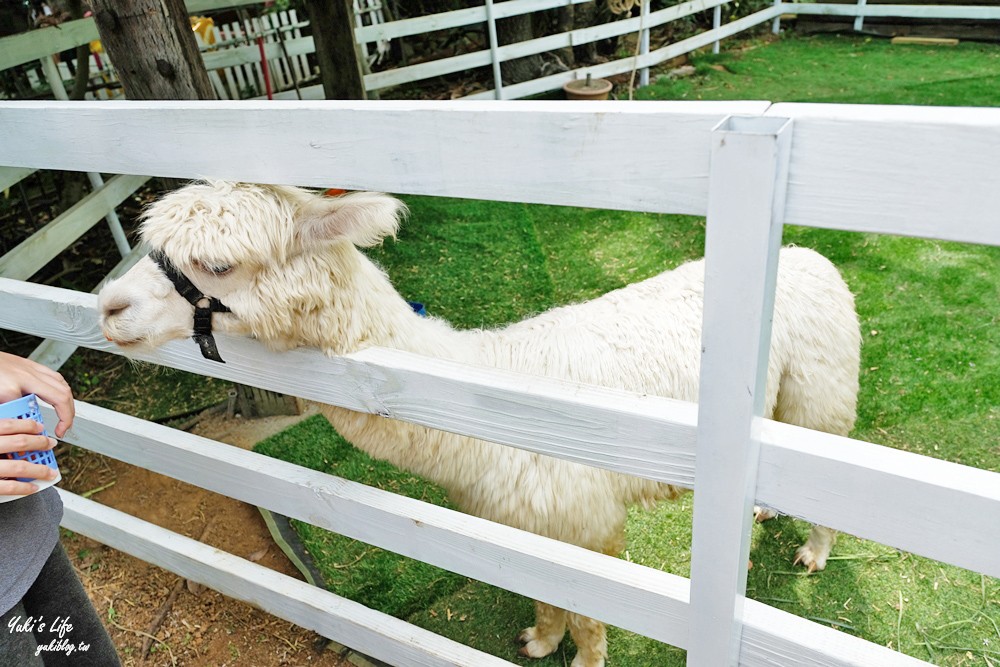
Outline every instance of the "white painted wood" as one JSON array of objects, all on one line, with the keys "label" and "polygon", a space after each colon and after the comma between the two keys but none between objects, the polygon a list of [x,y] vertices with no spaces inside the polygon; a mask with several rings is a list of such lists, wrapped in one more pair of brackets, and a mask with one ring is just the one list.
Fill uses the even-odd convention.
[{"label": "white painted wood", "polygon": [[[713,9],[713,30],[717,30],[721,25],[721,5],[716,5]],[[712,50],[713,54],[718,54],[720,51],[720,40],[715,40],[712,44]]]},{"label": "white painted wood", "polygon": [[706,232],[705,305],[703,321],[691,569],[691,613],[687,665],[734,665],[738,663],[753,505],[755,501],[759,445],[755,436],[755,417],[763,416],[774,297],[792,131],[791,122],[777,117],[728,117],[713,132],[711,181]]},{"label": "white painted wood", "polygon": [[271,614],[297,624],[377,658],[397,665],[466,667],[470,665],[498,667],[512,663],[467,647],[293,578],[76,495],[59,490],[65,508],[62,526],[235,598],[249,603]]},{"label": "white painted wood", "polygon": [[[187,178],[201,176],[256,182],[287,183],[326,188],[332,182],[344,188],[646,211],[704,214],[707,197],[709,131],[725,114],[761,114],[767,102],[674,102],[633,104],[609,102],[474,102],[334,101],[312,102],[154,102],[122,101],[79,104],[51,102],[0,102],[0,165],[55,168]],[[160,151],[148,151],[150,129],[154,127],[165,136],[185,136],[185,142],[164,145]],[[630,160],[621,160],[621,146],[630,145]],[[226,146],[226,150],[189,150],[198,146]]]},{"label": "white painted wood", "polygon": [[[225,364],[205,361],[191,341],[175,341],[150,354],[135,354],[135,358],[352,409],[448,430],[549,454],[558,452],[563,458],[688,487],[692,486],[695,414],[693,404],[497,370],[474,368],[387,349],[370,349],[347,357],[327,358],[318,351],[304,348],[277,355],[252,340],[216,335]],[[51,287],[0,279],[0,326],[116,353],[122,352],[103,338],[97,321],[96,297]],[[449,406],[445,411],[435,408],[428,399],[435,397]]]},{"label": "white painted wood", "polygon": [[[252,86],[256,88],[252,78],[248,81],[246,72],[242,66],[251,62],[255,56],[251,47],[241,43],[239,47],[233,46],[221,52],[226,54],[236,51],[247,54],[247,58],[227,68],[226,72],[235,88],[235,92],[232,99],[236,100],[243,99]],[[236,44],[236,34],[233,30],[232,24],[220,26],[222,36]],[[261,95],[265,91],[258,91]]]},{"label": "white painted wood", "polygon": [[[601,39],[644,31],[724,2],[726,0],[694,0],[643,16],[556,34],[499,47],[494,58],[485,50],[394,69],[364,76],[366,89],[374,90],[399,84],[466,70],[473,67],[486,66],[496,58],[504,61],[592,42]],[[630,64],[623,71],[630,71],[636,62],[634,58],[623,59]],[[514,4],[518,0],[511,0],[494,6]],[[494,15],[500,18],[498,10]],[[490,97],[496,96],[494,91]]]},{"label": "white painted wood", "polygon": [[[582,28],[505,46],[500,49],[501,60],[508,60],[571,46],[577,46],[607,38],[644,32],[650,29],[719,5],[724,4],[725,0],[693,0],[650,13],[643,15],[606,24]],[[639,54],[648,55],[648,51]]]},{"label": "white painted wood", "polygon": [[[776,13],[775,17],[772,20],[772,28],[771,30],[772,34],[777,35],[780,33],[780,25],[781,17],[780,13]],[[781,3],[781,0],[773,0],[773,5],[776,9]]]},{"label": "white painted wood", "polygon": [[[651,0],[642,0],[640,8],[640,24],[639,55],[646,55],[649,53],[650,41],[650,8]],[[640,68],[640,81],[639,85],[642,87],[649,85],[649,67]]]},{"label": "white painted wood", "polygon": [[[265,82],[264,71],[264,61],[261,60],[260,47],[258,44],[258,39],[264,41],[256,21],[246,17],[242,22],[241,27],[250,46],[257,50],[258,54],[256,59],[253,64],[253,68],[256,74],[256,79],[259,84],[258,90],[263,93],[267,92],[269,85],[272,92],[275,86],[275,75],[269,68],[268,73],[269,82]],[[267,61],[267,45],[265,42],[264,47],[264,60]]]},{"label": "white painted wood", "polygon": [[[327,359],[314,350],[301,349],[277,355],[250,341],[218,336],[225,365],[203,360],[192,342],[169,343],[159,354],[140,358],[164,365],[452,431],[690,488],[693,484],[696,405],[648,397],[632,398],[625,394],[485,369],[469,369],[390,350],[370,350],[352,357]],[[1000,533],[980,530],[984,521],[1000,515],[1000,475],[934,460],[883,447],[769,422],[763,427],[757,500],[794,516],[977,571],[995,573],[997,564],[988,559],[1000,550]],[[97,328],[93,297],[55,288],[0,279],[0,327],[114,352],[116,348],[105,341]],[[925,499],[913,505],[894,503],[874,516],[870,509],[891,498]],[[946,526],[954,527],[955,540],[942,540]],[[435,408],[431,397],[448,404],[446,412]],[[790,469],[810,472],[788,476]]]},{"label": "white painted wood", "polygon": [[853,667],[926,667],[929,663],[865,641],[847,643],[843,641],[844,633],[783,612],[759,602],[747,600],[744,607],[742,639],[739,664],[743,667],[798,667],[802,666],[831,667],[838,665],[849,665]]},{"label": "white painted wood", "polygon": [[[254,17],[251,22],[255,33],[264,43],[272,89],[272,93],[291,86],[291,80],[284,62],[279,43],[277,41],[269,19],[273,18],[276,22],[278,16],[272,14],[259,17]],[[273,52],[278,55],[272,58],[269,54]]]},{"label": "white painted wood", "polygon": [[[887,17],[941,19],[995,20],[1000,20],[1000,7],[988,6],[924,5],[865,4],[863,11],[865,17]],[[781,3],[782,13],[807,15],[859,16],[859,7],[855,5],[796,3]]]},{"label": "white painted wood", "polygon": [[863,30],[863,25],[865,14],[866,0],[857,0],[857,15],[853,27],[855,31],[859,32]]},{"label": "white painted wood", "polygon": [[[300,28],[308,25],[307,21],[298,22],[297,13],[296,9],[290,9],[289,14],[290,24],[293,28],[291,34],[291,39],[298,39],[302,37]],[[291,56],[299,62],[299,66],[303,74],[303,79],[309,79],[312,75],[309,62],[306,55],[293,55]],[[286,40],[286,49],[287,47],[290,40]]]},{"label": "white painted wood", "polygon": [[64,22],[60,25],[37,29],[0,39],[0,71],[22,64],[43,58],[100,38],[92,18]]},{"label": "white painted wood", "polygon": [[22,167],[0,167],[0,193],[7,190],[35,172],[35,169]]},{"label": "white painted wood", "polygon": [[[631,71],[633,67],[651,67],[685,54],[690,53],[714,42],[739,33],[747,29],[771,20],[778,15],[774,6],[725,25],[716,30],[711,30],[673,44],[663,47],[638,58],[629,57],[606,63],[537,79],[519,84],[507,86],[507,97],[513,99],[543,92],[559,88],[567,81],[584,76],[589,72],[595,77],[606,77]],[[487,91],[462,98],[468,100],[492,99],[492,91]]]},{"label": "white painted wood", "polygon": [[[116,211],[113,209],[106,214],[105,219],[109,226],[112,236],[120,255],[124,258],[133,250],[129,244]],[[94,191],[101,189],[105,184],[101,174],[94,172],[88,172],[87,177]]]},{"label": "white painted wood", "polygon": [[[206,62],[206,67],[208,75],[216,94],[217,99],[222,100],[233,99],[223,82],[219,72],[215,69],[209,69]],[[194,36],[199,47],[203,54],[203,60],[206,54],[206,49],[217,49],[215,44],[210,45],[205,43],[200,32],[194,32]],[[215,36],[216,30],[214,26],[211,27],[213,36]]]},{"label": "white painted wood", "polygon": [[760,503],[838,530],[995,577],[1000,577],[1000,533],[987,527],[1000,525],[1000,474],[898,450],[764,420],[762,426],[757,498]]},{"label": "white painted wood", "polygon": [[[64,51],[101,38],[92,17],[78,20],[68,21],[55,26],[38,29],[0,39],[0,71],[47,56]],[[186,3],[189,13],[198,13],[212,10],[221,7],[232,7],[250,4],[259,4],[260,0],[227,0],[223,2],[216,0],[191,0]]]},{"label": "white painted wood", "polygon": [[[688,580],[486,521],[295,466],[288,463],[82,403],[77,403],[77,420],[67,439],[105,454],[229,494],[235,489],[236,497],[374,544],[390,544],[387,548],[488,581],[509,590],[535,596],[545,591],[553,602],[574,609],[598,609],[591,615],[607,619],[622,617],[617,625],[685,647]],[[746,628],[742,665],[753,667],[792,665],[907,667],[924,663],[865,641],[748,600],[744,613]],[[108,526],[123,526],[123,533],[143,535],[154,527],[136,529],[118,516],[96,520],[94,530],[108,531]],[[173,569],[174,561],[160,561],[162,540],[156,540],[137,556]],[[223,592],[245,600],[246,586],[243,582]],[[218,587],[221,582],[193,575],[194,579]],[[121,534],[118,549],[135,541]],[[344,642],[367,653],[372,652],[344,638]],[[46,419],[55,418],[50,408],[43,407]],[[789,656],[790,660],[774,663],[774,656]],[[315,627],[292,618],[306,627]]]},{"label": "white painted wood", "polygon": [[0,275],[16,279],[27,279],[69,246],[150,178],[143,176],[120,175],[114,177],[103,186],[97,189],[0,258]]},{"label": "white painted wood", "polygon": [[299,59],[291,54],[287,48],[287,43],[293,36],[289,29],[293,21],[286,10],[279,13],[273,15],[272,24],[275,28],[275,35],[279,40],[279,47],[284,45],[281,51],[282,55],[282,60],[288,69],[291,83],[298,83],[302,81],[306,78]]},{"label": "white painted wood", "polygon": [[[438,30],[482,23],[487,20],[485,6],[481,6],[424,16],[371,25],[356,29],[355,34],[357,42],[372,42],[426,33]],[[494,9],[496,19],[500,19],[562,6],[592,1],[593,0],[511,0],[504,2],[496,3]]]},{"label": "white painted wood", "polygon": [[[300,88],[298,94],[295,90],[289,91],[284,91],[273,94],[273,100],[325,100],[325,92],[321,83],[303,88]],[[267,96],[258,96],[250,99],[257,100],[264,100]]]},{"label": "white painted wood", "polygon": [[235,37],[246,42],[246,48],[256,54],[252,60],[241,67],[248,83],[252,82],[259,94],[267,94],[261,61],[260,50],[256,41],[256,32],[250,23],[249,18],[229,25]]},{"label": "white painted wood", "polygon": [[772,6],[723,25],[716,29],[710,30],[653,51],[639,64],[643,66],[651,66],[690,52],[739,33],[750,28],[770,21],[781,14],[778,7]]},{"label": "white painted wood", "polygon": [[366,90],[371,91],[467,70],[479,67],[485,67],[491,64],[490,50],[483,50],[460,55],[392,69],[371,74],[367,74],[363,77]]},{"label": "white painted wood", "polygon": [[[77,401],[74,425],[64,440],[92,450],[309,523],[414,558],[523,594],[677,645],[683,645],[686,639],[687,580],[676,576],[447,509],[332,476]],[[50,420],[55,414],[47,409],[43,416]]]},{"label": "white painted wood", "polygon": [[785,223],[820,227],[1000,245],[1000,189],[994,176],[1000,172],[1000,108],[919,107],[867,105],[775,104],[766,114],[792,118],[796,121]]},{"label": "white painted wood", "polygon": [[501,60],[498,52],[499,46],[494,8],[494,4],[492,0],[485,0],[485,6],[487,18],[487,29],[492,70],[494,82],[494,95],[495,99],[500,100],[504,99],[501,69]]}]

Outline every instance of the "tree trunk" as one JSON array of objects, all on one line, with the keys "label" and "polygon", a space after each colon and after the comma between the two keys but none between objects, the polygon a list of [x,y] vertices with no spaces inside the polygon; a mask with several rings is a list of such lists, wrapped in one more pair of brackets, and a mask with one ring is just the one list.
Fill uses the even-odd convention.
[{"label": "tree trunk", "polygon": [[[134,100],[215,100],[216,96],[197,45],[183,0],[92,0],[95,18],[104,48],[115,67],[127,98]],[[245,415],[297,414],[298,408],[295,398],[238,384],[236,390],[241,410]]]},{"label": "tree trunk", "polygon": [[305,4],[308,12],[322,82],[326,99],[366,99],[362,69],[354,34],[354,14],[352,0],[306,0]]},{"label": "tree trunk", "polygon": [[[501,46],[533,39],[532,21],[530,13],[507,18],[497,21],[497,27],[498,41]],[[501,63],[501,71],[504,84],[516,83],[533,79],[541,72],[542,58],[536,54]]]},{"label": "tree trunk", "polygon": [[[555,33],[561,33],[569,32],[574,29],[574,6],[572,5],[556,8],[556,20]],[[575,64],[574,50],[572,46],[568,46],[557,50],[555,53],[563,62],[568,68],[572,69]]]},{"label": "tree trunk", "polygon": [[[586,2],[581,4],[574,6],[574,28],[578,29],[597,25],[597,9],[596,2]],[[584,64],[592,64],[596,61],[597,51],[597,42],[590,42],[583,45],[573,48],[576,61],[580,61]]]},{"label": "tree trunk", "polygon": [[[68,97],[72,100],[83,100],[87,91],[89,83],[90,48],[89,43],[77,46],[75,52],[76,70],[74,76],[74,85]],[[67,4],[71,19],[83,19],[83,13],[82,0],[70,0]]]},{"label": "tree trunk", "polygon": [[127,98],[134,100],[167,100],[171,99],[212,100],[216,98],[191,28],[184,0],[92,0],[95,19],[103,46],[115,68]]}]

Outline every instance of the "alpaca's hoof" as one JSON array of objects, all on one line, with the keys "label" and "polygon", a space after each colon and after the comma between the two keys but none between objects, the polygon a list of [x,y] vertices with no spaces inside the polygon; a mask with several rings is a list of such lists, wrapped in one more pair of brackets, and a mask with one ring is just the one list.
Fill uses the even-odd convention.
[{"label": "alpaca's hoof", "polygon": [[810,544],[806,544],[798,548],[793,565],[800,565],[805,566],[809,573],[823,570],[826,564],[827,554],[820,554],[815,552]]},{"label": "alpaca's hoof", "polygon": [[540,658],[548,656],[557,649],[561,637],[555,638],[538,637],[538,632],[536,627],[530,627],[521,632],[518,637],[518,641],[524,644],[518,651],[521,656],[533,658]]},{"label": "alpaca's hoof", "polygon": [[772,519],[778,515],[778,512],[772,508],[760,506],[754,506],[754,517],[756,522],[760,523]]}]

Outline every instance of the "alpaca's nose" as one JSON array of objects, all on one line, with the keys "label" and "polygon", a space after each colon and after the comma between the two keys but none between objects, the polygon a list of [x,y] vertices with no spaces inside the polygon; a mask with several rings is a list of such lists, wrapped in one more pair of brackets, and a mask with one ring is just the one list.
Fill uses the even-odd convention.
[{"label": "alpaca's nose", "polygon": [[126,299],[115,299],[102,304],[102,319],[106,321],[119,315],[131,307],[131,302]]}]

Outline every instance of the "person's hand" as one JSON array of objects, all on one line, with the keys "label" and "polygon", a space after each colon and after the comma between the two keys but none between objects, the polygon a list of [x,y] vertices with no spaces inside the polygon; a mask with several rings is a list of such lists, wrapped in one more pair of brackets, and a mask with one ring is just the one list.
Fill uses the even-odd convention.
[{"label": "person's hand", "polygon": [[[57,443],[55,439],[42,435],[43,425],[29,419],[0,419],[0,455],[12,452],[52,449]],[[55,479],[57,471],[45,465],[14,459],[0,458],[0,496],[11,495],[26,495],[37,491],[38,487],[32,483],[2,478],[29,478],[44,481]]]},{"label": "person's hand", "polygon": [[55,430],[55,437],[62,438],[71,426],[75,413],[72,391],[61,374],[45,366],[18,356],[0,352],[0,403],[18,399],[25,395],[33,393],[54,407],[59,420]]}]

